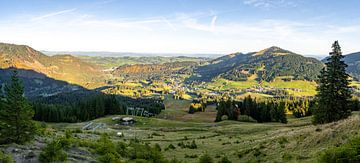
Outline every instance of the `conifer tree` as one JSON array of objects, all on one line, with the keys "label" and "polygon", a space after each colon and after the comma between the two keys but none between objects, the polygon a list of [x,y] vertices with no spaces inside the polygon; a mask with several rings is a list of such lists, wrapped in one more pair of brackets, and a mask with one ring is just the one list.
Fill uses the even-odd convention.
[{"label": "conifer tree", "polygon": [[21,82],[17,75],[17,71],[14,71],[11,78],[11,83],[5,86],[5,99],[2,107],[0,111],[0,137],[2,143],[13,143],[11,142],[19,143],[23,143],[32,139],[34,135],[35,131],[35,125],[32,119],[34,112],[32,108],[26,99],[23,95],[23,87]]},{"label": "conifer tree", "polygon": [[351,113],[350,105],[351,95],[349,84],[349,76],[346,72],[347,65],[345,63],[342,59],[343,57],[339,43],[336,40],[332,46],[332,52],[330,52],[330,56],[327,60],[326,66],[322,70],[319,77],[319,85],[317,89],[318,93],[316,96],[317,104],[317,108],[314,113],[314,123],[318,124],[325,123],[333,122],[348,117]]}]

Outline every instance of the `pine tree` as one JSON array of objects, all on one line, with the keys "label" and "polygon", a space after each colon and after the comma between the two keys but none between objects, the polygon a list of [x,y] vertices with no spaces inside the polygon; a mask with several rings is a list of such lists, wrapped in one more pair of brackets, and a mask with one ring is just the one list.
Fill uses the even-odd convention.
[{"label": "pine tree", "polygon": [[9,143],[13,142],[18,143],[23,143],[30,140],[34,136],[35,130],[35,125],[32,119],[34,112],[32,108],[26,99],[23,95],[23,87],[17,75],[17,71],[14,71],[12,76],[10,85],[6,85],[5,90],[5,96],[4,105],[0,111],[0,129],[1,127],[0,135],[2,143]]},{"label": "pine tree", "polygon": [[335,41],[332,47],[332,52],[330,52],[330,56],[327,60],[326,66],[322,70],[319,77],[319,85],[317,89],[318,93],[316,96],[317,104],[317,108],[314,113],[314,123],[327,123],[336,121],[347,117],[352,113],[349,106],[351,98],[351,94],[349,84],[349,76],[346,72],[346,68],[347,66],[343,60],[342,61],[343,56],[338,41]]}]

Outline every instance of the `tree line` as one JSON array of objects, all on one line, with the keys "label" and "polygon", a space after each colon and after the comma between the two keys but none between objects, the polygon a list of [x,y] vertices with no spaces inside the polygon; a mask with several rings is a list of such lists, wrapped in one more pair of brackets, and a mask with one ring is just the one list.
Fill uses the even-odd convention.
[{"label": "tree line", "polygon": [[79,101],[74,103],[66,104],[51,104],[40,101],[33,102],[35,112],[34,119],[39,121],[52,122],[77,122],[86,121],[102,117],[106,115],[119,114],[126,114],[126,105],[118,100],[116,98],[114,95],[94,95],[96,96],[89,97],[85,100]]},{"label": "tree line", "polygon": [[137,107],[142,108],[146,111],[153,114],[159,114],[165,107],[162,100],[148,99],[135,99],[116,95],[112,95],[104,94],[99,92],[89,91],[85,92],[81,91],[82,92],[76,92],[64,94],[59,94],[54,96],[39,98],[34,100],[33,104],[35,112],[34,119],[39,121],[54,122],[79,122],[86,121],[98,118],[107,115],[122,114],[126,114],[126,110],[130,107]]},{"label": "tree line", "polygon": [[246,96],[243,101],[237,101],[229,99],[220,101],[217,105],[217,111],[216,122],[220,122],[225,114],[229,120],[238,120],[240,115],[245,115],[254,119],[259,123],[266,122],[276,122],[287,123],[286,113],[285,108],[285,102],[281,100],[272,99],[268,99],[265,101],[259,101],[254,99],[250,96]]}]

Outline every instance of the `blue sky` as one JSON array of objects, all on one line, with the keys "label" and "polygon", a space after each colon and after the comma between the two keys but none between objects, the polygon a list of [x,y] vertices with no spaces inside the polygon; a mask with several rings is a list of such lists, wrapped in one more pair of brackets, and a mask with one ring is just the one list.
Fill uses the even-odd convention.
[{"label": "blue sky", "polygon": [[345,53],[360,51],[360,0],[346,0],[342,1],[336,0],[64,0],[60,1],[50,0],[0,0],[0,42],[27,44],[39,50],[68,51],[108,51],[131,52],[168,53],[215,53],[226,54],[236,52],[244,52],[257,51],[275,45],[302,54],[321,55],[328,54],[333,40],[339,40]]}]

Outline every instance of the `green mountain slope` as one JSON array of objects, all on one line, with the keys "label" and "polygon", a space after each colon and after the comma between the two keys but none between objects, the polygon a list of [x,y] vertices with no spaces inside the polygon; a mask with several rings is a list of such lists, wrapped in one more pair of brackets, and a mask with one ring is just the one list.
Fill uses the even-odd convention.
[{"label": "green mountain slope", "polygon": [[355,52],[357,53],[353,53],[346,55],[345,56],[344,60],[348,65],[347,71],[355,80],[359,80],[360,78],[360,52]]},{"label": "green mountain slope", "polygon": [[298,79],[313,80],[317,78],[318,74],[323,66],[322,62],[314,58],[309,58],[278,47],[271,47],[260,51],[244,54],[240,53],[236,53],[221,57],[212,61],[209,65],[202,66],[195,70],[195,75],[189,79],[192,80],[209,81],[216,77],[220,77],[231,80],[240,81],[244,81],[248,79],[251,75],[257,74],[257,80],[271,81],[280,76],[291,76],[292,79]]},{"label": "green mountain slope", "polygon": [[[349,54],[343,56],[345,56],[344,59],[343,59],[348,66],[347,68],[347,72],[356,80],[359,80],[360,78],[360,52],[357,52]],[[325,58],[321,61],[325,63],[329,57],[329,56]]]},{"label": "green mountain slope", "polygon": [[49,77],[58,80],[66,81],[71,83],[80,85],[89,88],[93,88],[99,86],[101,86],[104,80],[104,74],[98,66],[85,62],[76,57],[69,55],[62,55],[48,56],[28,46],[24,45],[20,45],[0,43],[0,69],[6,69],[12,67],[19,69],[32,70],[44,74]]},{"label": "green mountain slope", "polygon": [[192,74],[193,70],[198,64],[197,62],[189,61],[184,61],[182,62],[174,62],[159,64],[142,64],[126,65],[120,66],[114,69],[111,73],[115,76],[122,77],[126,79],[135,79],[140,80],[155,79],[157,80],[164,79],[164,77],[170,77],[173,75],[188,75]]}]

